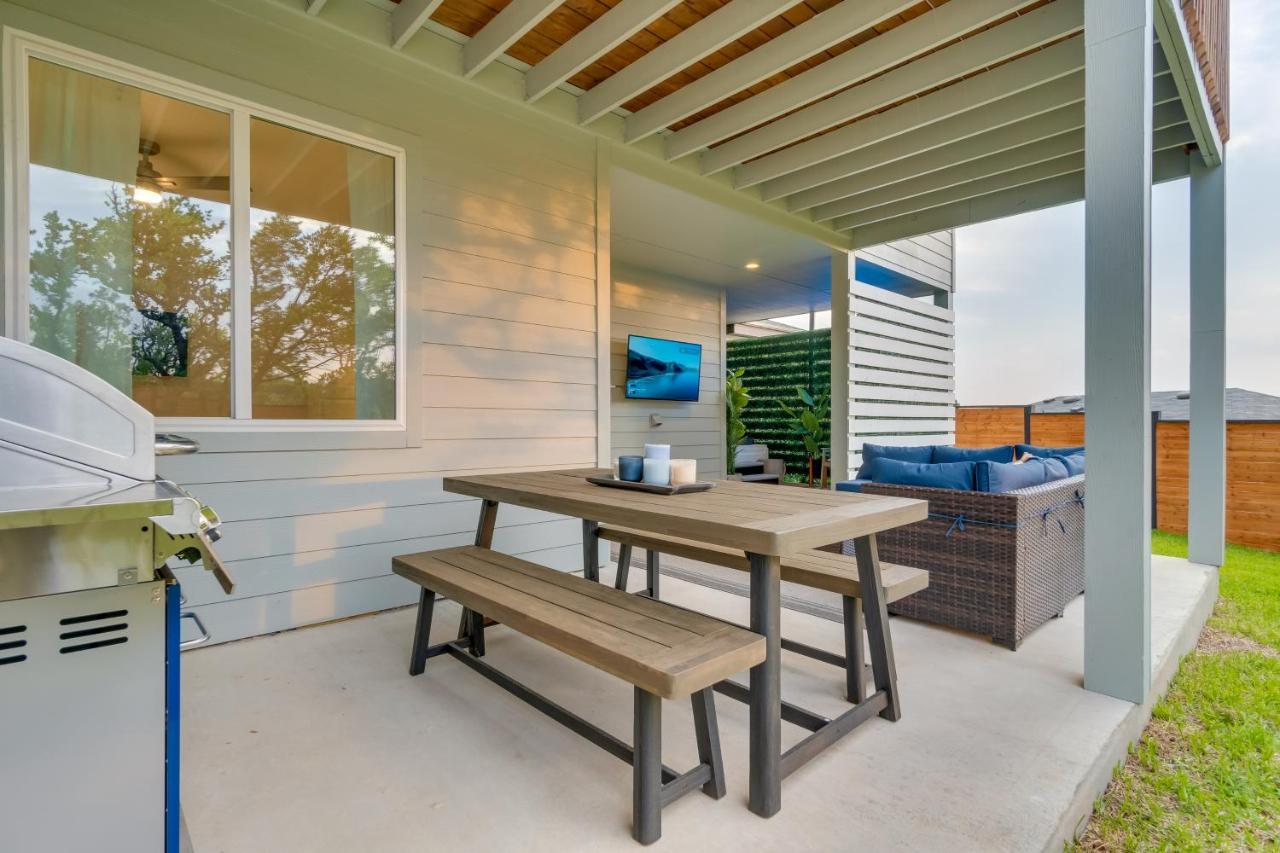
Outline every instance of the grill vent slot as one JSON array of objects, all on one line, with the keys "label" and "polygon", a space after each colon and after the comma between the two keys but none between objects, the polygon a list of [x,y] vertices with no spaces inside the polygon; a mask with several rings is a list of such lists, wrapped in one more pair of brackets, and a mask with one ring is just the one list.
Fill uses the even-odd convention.
[{"label": "grill vent slot", "polygon": [[20,663],[28,659],[26,654],[11,654],[12,651],[23,648],[27,645],[27,640],[15,638],[18,635],[24,633],[28,628],[24,625],[0,627],[0,666]]},{"label": "grill vent slot", "polygon": [[60,649],[60,654],[66,654],[86,651],[99,648],[126,643],[129,637],[123,636],[119,636],[111,638],[99,640],[91,642],[67,646]]},{"label": "grill vent slot", "polygon": [[85,640],[65,645],[59,649],[61,654],[75,653],[122,644],[128,642],[128,637],[121,634],[128,629],[128,622],[107,620],[117,620],[128,615],[128,611],[123,609],[67,617],[60,620],[62,626],[85,626],[62,632],[59,639],[64,641]]},{"label": "grill vent slot", "polygon": [[128,610],[118,610],[87,614],[78,616],[66,617],[60,620],[61,625],[70,625],[87,623],[88,622],[119,618],[128,615]]}]

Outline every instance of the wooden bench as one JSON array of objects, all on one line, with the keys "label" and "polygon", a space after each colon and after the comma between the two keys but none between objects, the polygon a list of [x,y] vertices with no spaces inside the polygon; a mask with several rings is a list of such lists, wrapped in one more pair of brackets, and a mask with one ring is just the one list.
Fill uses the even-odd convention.
[{"label": "wooden bench", "polygon": [[[670,604],[626,594],[587,580],[475,545],[395,557],[392,570],[422,587],[409,674],[421,675],[430,656],[449,654],[522,699],[633,766],[633,837],[646,845],[661,836],[660,808],[696,787],[717,800],[726,793],[711,686],[765,660],[765,638],[744,629]],[[634,685],[634,748],[483,662],[485,616]],[[661,699],[691,696],[700,765],[680,775],[661,764]],[[467,637],[433,646],[428,643],[436,595],[446,596],[462,605],[470,615]]]},{"label": "wooden bench", "polygon": [[[840,655],[783,638],[782,648],[846,669],[846,699],[860,703],[866,696],[866,678],[863,633],[864,628],[859,573],[855,558],[822,550],[814,550],[780,560],[782,581],[839,594],[842,600],[845,654]],[[623,528],[600,526],[596,532],[599,538],[619,544],[618,571],[614,586],[621,591],[626,589],[633,547],[647,551],[647,595],[653,599],[658,599],[660,573],[659,554],[664,553],[747,572],[751,566],[743,551]],[[928,587],[928,571],[881,562],[881,575],[886,605]]]}]

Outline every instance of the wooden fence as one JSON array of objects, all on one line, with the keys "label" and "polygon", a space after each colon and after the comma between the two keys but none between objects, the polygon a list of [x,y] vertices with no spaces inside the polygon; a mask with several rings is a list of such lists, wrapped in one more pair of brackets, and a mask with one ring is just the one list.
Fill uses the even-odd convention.
[{"label": "wooden fence", "polygon": [[[1226,532],[1228,542],[1280,552],[1280,422],[1236,421],[1227,423]],[[1084,443],[1084,414],[1031,414],[1025,406],[959,407],[956,411],[956,445],[972,447],[1024,443],[1046,446],[1070,446]],[[1167,532],[1186,533],[1188,494],[1188,425],[1185,421],[1153,421],[1155,431],[1153,471],[1156,527]]]}]

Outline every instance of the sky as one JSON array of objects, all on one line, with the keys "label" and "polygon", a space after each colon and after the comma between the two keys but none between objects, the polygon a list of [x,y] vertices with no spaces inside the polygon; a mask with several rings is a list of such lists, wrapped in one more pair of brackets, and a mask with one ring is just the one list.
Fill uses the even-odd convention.
[{"label": "sky", "polygon": [[[956,230],[956,237],[957,399],[960,404],[1024,404],[1053,396],[1084,392],[1084,204],[1078,203]],[[1228,261],[1227,384],[1280,396],[1280,231],[1277,227],[1280,180],[1280,54],[1280,17],[1265,14],[1275,0],[1233,0],[1231,7],[1231,135],[1227,150]],[[1188,386],[1188,181],[1183,179],[1153,188],[1152,390],[1182,390]]]}]

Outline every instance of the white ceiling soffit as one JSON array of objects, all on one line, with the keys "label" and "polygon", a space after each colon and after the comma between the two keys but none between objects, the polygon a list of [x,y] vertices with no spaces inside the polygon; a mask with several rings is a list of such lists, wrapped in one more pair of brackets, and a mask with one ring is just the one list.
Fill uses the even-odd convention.
[{"label": "white ceiling soffit", "polygon": [[[615,263],[651,270],[688,281],[727,288],[730,306],[742,317],[744,313],[754,318],[784,315],[794,306],[823,307],[829,302],[829,277],[830,249],[819,243],[656,181],[619,169],[611,170],[611,260]],[[745,269],[747,262],[759,263],[758,270]]]},{"label": "white ceiling soffit", "polygon": [[[626,146],[662,134],[661,142],[638,147],[638,157],[697,158],[691,173],[728,174],[732,186],[794,215],[812,232],[851,237],[857,246],[873,236],[889,240],[1074,199],[1083,122],[1083,0],[954,0],[904,21],[895,17],[917,5],[911,0],[844,0],[748,50],[735,44],[736,59],[712,59],[691,81],[628,115],[621,106],[796,7],[798,0],[731,0],[582,92],[565,82],[678,5],[679,0],[620,0],[531,68],[504,55],[507,50],[560,6],[563,0],[512,0],[471,38],[454,33],[462,47],[461,75],[471,78],[499,59],[524,75],[522,96],[533,103],[560,87],[576,97],[576,109],[553,112],[589,125],[614,112],[624,117],[595,125],[603,135]],[[1161,50],[1155,56],[1156,151],[1166,175],[1186,170],[1176,162],[1186,141],[1202,141],[1204,117],[1181,107],[1189,97],[1182,50],[1173,69]],[[388,46],[399,50],[422,28],[444,0],[366,0],[389,13]],[[830,58],[825,52],[883,23],[890,28]],[[1169,26],[1167,0],[1157,0],[1165,37],[1185,38],[1184,27]],[[807,62],[812,65],[752,95],[751,89]],[[324,14],[325,0],[305,0],[299,7],[310,15]],[[674,131],[670,128],[718,104],[724,108]]]}]

